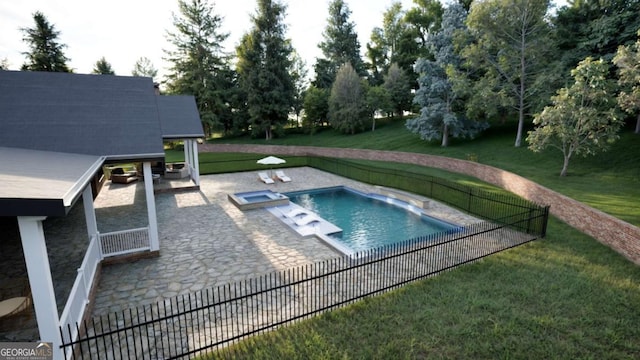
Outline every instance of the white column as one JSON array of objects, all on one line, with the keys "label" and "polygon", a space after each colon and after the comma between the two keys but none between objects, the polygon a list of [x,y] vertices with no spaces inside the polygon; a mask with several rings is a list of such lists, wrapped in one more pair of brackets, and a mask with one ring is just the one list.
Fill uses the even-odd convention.
[{"label": "white column", "polygon": [[192,179],[194,180],[195,185],[200,185],[199,176],[200,174],[199,169],[198,148],[198,144],[196,140],[191,140],[192,148],[192,150],[193,166],[195,170],[195,174],[192,175]]},{"label": "white column", "polygon": [[92,237],[97,235],[98,231],[94,205],[93,202],[92,189],[89,184],[83,191],[83,198],[84,210],[89,240],[90,241]]},{"label": "white column", "polygon": [[36,316],[41,341],[53,343],[53,359],[62,359],[61,342],[59,330],[59,319],[46,245],[42,222],[47,217],[18,217],[18,223],[29,280]]},{"label": "white column", "polygon": [[145,188],[146,199],[148,215],[149,225],[150,251],[159,251],[159,241],[157,221],[155,202],[153,187],[153,181],[151,167],[151,165],[148,161],[143,163],[143,168]]}]

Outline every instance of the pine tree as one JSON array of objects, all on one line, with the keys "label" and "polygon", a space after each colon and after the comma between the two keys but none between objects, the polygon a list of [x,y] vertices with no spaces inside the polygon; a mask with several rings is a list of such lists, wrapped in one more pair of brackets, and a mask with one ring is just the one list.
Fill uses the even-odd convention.
[{"label": "pine tree", "polygon": [[472,138],[480,131],[487,127],[487,123],[480,123],[468,120],[460,113],[461,108],[455,109],[462,99],[449,75],[459,71],[462,61],[459,55],[454,52],[453,45],[453,39],[457,31],[465,27],[466,13],[460,4],[451,4],[444,12],[441,30],[432,36],[427,44],[434,55],[434,60],[421,58],[416,62],[415,71],[421,75],[418,80],[419,86],[413,101],[420,106],[420,115],[413,119],[407,120],[406,125],[409,130],[420,135],[421,139],[429,141],[440,139],[443,147],[449,146],[449,137],[463,138],[467,137]]},{"label": "pine tree", "polygon": [[209,136],[214,130],[222,127],[222,118],[229,116],[232,111],[226,100],[229,89],[225,88],[225,77],[229,68],[227,56],[223,53],[222,44],[229,35],[220,31],[222,18],[214,13],[213,5],[209,5],[208,0],[194,0],[188,1],[178,0],[180,16],[173,14],[173,23],[176,32],[168,32],[168,38],[174,49],[164,51],[168,56],[167,60],[172,63],[167,79],[167,89],[169,93],[194,95],[206,135]]},{"label": "pine tree", "polygon": [[23,40],[29,45],[29,51],[23,53],[27,58],[27,62],[22,66],[22,70],[35,71],[60,72],[71,72],[66,63],[69,59],[64,55],[63,49],[67,46],[58,42],[59,31],[56,31],[54,25],[49,23],[45,16],[40,12],[36,12],[33,16],[35,23],[35,27],[31,28],[20,28],[24,35]]},{"label": "pine tree", "polygon": [[156,78],[158,71],[153,65],[149,59],[145,57],[140,57],[136,62],[132,71],[133,76],[143,77],[147,77]]},{"label": "pine tree", "polygon": [[111,75],[115,75],[115,73],[110,63],[106,61],[105,57],[102,57],[102,58],[98,60],[94,66],[93,72],[94,74]]},{"label": "pine tree", "polygon": [[313,85],[322,88],[330,88],[335,78],[338,69],[345,63],[349,63],[360,77],[365,75],[364,64],[360,55],[360,46],[355,29],[355,24],[349,20],[351,12],[346,3],[342,0],[333,0],[329,6],[329,15],[327,27],[323,33],[324,41],[318,45],[322,52],[325,59],[318,59],[315,67],[316,77]]},{"label": "pine tree", "polygon": [[244,36],[237,50],[238,63],[236,67],[240,77],[240,83],[247,95],[247,106],[250,118],[253,135],[265,134],[266,140],[272,140],[274,132],[279,132],[287,121],[288,115],[294,104],[294,82],[291,75],[292,65],[291,55],[293,51],[289,40],[285,38],[286,27],[284,20],[286,13],[286,6],[278,1],[268,0],[258,0],[258,5],[256,13],[252,18],[253,26],[252,30]]}]

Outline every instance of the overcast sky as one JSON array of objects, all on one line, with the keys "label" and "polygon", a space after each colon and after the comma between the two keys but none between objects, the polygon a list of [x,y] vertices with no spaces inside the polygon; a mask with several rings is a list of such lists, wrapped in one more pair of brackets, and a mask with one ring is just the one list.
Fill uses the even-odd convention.
[{"label": "overcast sky", "polygon": [[[173,32],[172,13],[177,13],[177,0],[111,0],[107,1],[85,0],[1,0],[0,5],[0,59],[8,59],[10,69],[18,70],[26,59],[22,54],[28,50],[27,45],[22,41],[23,35],[19,28],[34,27],[33,13],[40,10],[60,33],[59,41],[67,46],[65,53],[70,60],[68,64],[76,73],[90,73],[98,59],[104,56],[118,75],[130,75],[136,60],[143,56],[150,58],[155,67],[159,69],[161,75],[166,73],[167,64],[163,60],[163,49],[171,49],[165,35],[168,30]],[[329,0],[289,0],[286,19],[288,26],[288,37],[292,39],[294,46],[306,62],[311,76],[314,59],[320,55],[317,45],[322,39],[322,32],[326,26]],[[242,35],[251,29],[249,17],[256,12],[256,0],[218,0],[214,3],[214,12],[223,17],[222,30],[231,34],[225,46],[226,51],[233,53]],[[351,20],[356,23],[359,41],[363,52],[373,27],[382,25],[382,15],[394,1],[388,0],[345,0],[352,12]],[[404,9],[412,7],[412,0],[401,0]]]}]

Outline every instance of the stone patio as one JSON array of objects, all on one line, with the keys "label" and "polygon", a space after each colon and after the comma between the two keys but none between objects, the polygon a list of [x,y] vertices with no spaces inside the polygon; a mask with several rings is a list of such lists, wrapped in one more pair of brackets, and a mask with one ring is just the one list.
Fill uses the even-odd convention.
[{"label": "stone patio", "polygon": [[[227,200],[229,193],[267,189],[277,192],[283,192],[344,185],[366,192],[379,192],[375,187],[311,168],[302,167],[284,169],[293,182],[267,185],[258,180],[257,171],[201,176],[200,190],[172,192],[160,192],[155,195],[160,242],[160,256],[124,263],[103,266],[91,315],[96,316],[161,301],[171,297],[254,277],[259,275],[341,256],[331,248],[315,238],[302,238],[266,210],[260,209],[242,212]],[[66,217],[46,219],[44,226],[59,311],[61,313],[88,244],[88,238],[81,200]],[[95,200],[98,229],[101,233],[143,227],[148,223],[143,181],[126,184],[115,184],[107,182]],[[19,237],[11,222],[0,222],[0,229],[7,238],[3,248],[12,250],[0,254],[0,284],[15,278],[27,278]],[[477,219],[432,201],[428,211],[430,215],[463,225],[479,222]],[[25,327],[21,331],[3,332],[0,325],[0,341],[32,340],[37,337],[37,330],[26,326],[35,323],[32,309],[31,314],[25,314]],[[179,187],[182,182],[163,180],[155,188]]]}]

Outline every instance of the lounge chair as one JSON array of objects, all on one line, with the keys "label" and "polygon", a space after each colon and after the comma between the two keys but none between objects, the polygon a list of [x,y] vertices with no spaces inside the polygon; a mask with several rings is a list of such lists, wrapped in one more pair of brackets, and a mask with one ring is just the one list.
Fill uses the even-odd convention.
[{"label": "lounge chair", "polygon": [[299,219],[294,221],[294,223],[298,226],[303,226],[308,225],[314,222],[319,222],[320,220],[317,216],[309,214]]},{"label": "lounge chair", "polygon": [[308,210],[307,210],[303,208],[295,208],[284,214],[285,217],[290,218],[295,218],[301,215],[308,215]]},{"label": "lounge chair", "polygon": [[258,173],[259,179],[266,184],[273,184],[274,182],[274,180],[269,177],[266,173],[263,172],[259,172],[261,173]]},{"label": "lounge chair", "polygon": [[290,182],[291,180],[291,178],[286,175],[283,171],[280,170],[275,172],[276,173],[276,177],[283,182]]}]

